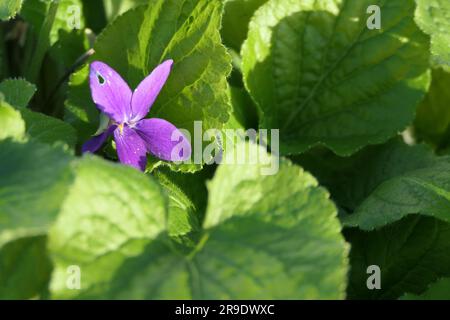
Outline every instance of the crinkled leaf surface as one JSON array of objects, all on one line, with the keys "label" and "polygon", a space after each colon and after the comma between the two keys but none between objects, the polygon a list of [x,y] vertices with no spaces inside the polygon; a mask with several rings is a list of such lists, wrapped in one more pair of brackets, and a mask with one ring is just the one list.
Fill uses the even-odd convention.
[{"label": "crinkled leaf surface", "polygon": [[[51,287],[53,297],[165,299],[184,298],[210,299],[277,298],[331,299],[344,297],[347,267],[347,247],[340,233],[340,225],[336,217],[336,210],[325,191],[318,186],[315,179],[295,165],[283,162],[277,175],[263,176],[259,173],[264,164],[221,165],[209,186],[209,202],[204,225],[195,246],[175,242],[166,234],[164,201],[158,188],[151,179],[129,168],[120,167],[89,158],[79,162],[77,180],[50,235],[50,248],[56,268]],[[81,290],[68,290],[65,285],[67,276],[66,269],[69,265],[78,265],[82,271]],[[263,152],[261,157],[270,165],[271,158]],[[258,149],[250,145],[250,152],[256,153]]]},{"label": "crinkled leaf surface", "polygon": [[0,93],[3,94],[4,100],[11,105],[15,107],[20,107],[24,108],[28,106],[28,104],[31,99],[36,91],[36,87],[32,84],[23,79],[6,79],[0,83]]},{"label": "crinkled leaf surface", "polygon": [[[400,221],[375,231],[369,232],[353,229],[346,231],[346,237],[352,246],[350,257],[351,269],[348,290],[348,297],[352,299],[397,299],[406,293],[419,294],[427,290],[429,284],[441,278],[450,276],[450,224],[431,217],[415,215],[406,217]],[[367,268],[372,265],[380,266],[381,275],[381,290],[369,290],[366,284],[368,277]]]},{"label": "crinkled leaf surface", "polygon": [[35,142],[19,143],[8,140],[0,141],[0,246],[7,241],[24,236],[45,234],[57,214],[71,182],[70,155],[62,149]]},{"label": "crinkled leaf surface", "polygon": [[[366,145],[384,142],[406,127],[413,120],[416,106],[422,98],[429,85],[428,58],[428,39],[414,23],[415,0],[338,0],[322,1],[272,0],[258,9],[250,24],[248,37],[242,48],[244,78],[246,86],[261,109],[262,115],[260,126],[266,128],[280,128],[280,146],[282,154],[294,154],[302,152],[316,144],[324,145],[341,155],[349,155]],[[365,12],[370,5],[379,5],[382,13],[381,30],[370,30],[366,25],[369,15]]]},{"label": "crinkled leaf surface", "polygon": [[[167,204],[161,188],[154,180],[132,168],[108,162],[92,156],[88,156],[77,162],[75,169],[76,179],[63,205],[58,219],[50,233],[49,240],[49,245],[55,264],[55,270],[52,278],[51,289],[55,297],[67,297],[79,294],[97,297],[103,297],[108,289],[113,283],[111,281],[114,275],[126,260],[143,253],[146,245],[166,229],[166,209]],[[82,276],[82,291],[68,290],[66,286],[67,268],[72,265],[76,265],[81,268]]]},{"label": "crinkled leaf surface", "polygon": [[415,19],[420,28],[425,32],[431,36],[431,44],[432,60],[435,65],[439,65],[449,70],[450,70],[450,37],[449,33],[450,25],[450,2],[446,0],[416,0],[417,4],[417,8],[415,14]]},{"label": "crinkled leaf surface", "polygon": [[[147,9],[142,7],[129,11],[111,23],[98,38],[95,47],[96,53],[92,59],[104,61],[117,70],[134,89],[158,64],[167,59],[174,59],[174,65],[168,80],[152,108],[148,117],[156,117],[168,120],[179,128],[187,129],[193,138],[194,121],[202,121],[203,130],[210,128],[220,128],[227,121],[230,110],[226,86],[226,78],[230,71],[230,59],[221,42],[219,30],[221,10],[221,1],[168,0],[170,1],[152,1]],[[78,130],[80,142],[85,140],[96,131],[98,124],[98,111],[91,100],[87,78],[88,68],[84,67],[72,77],[66,115],[66,119]],[[194,170],[195,166],[186,164],[186,170]],[[202,153],[197,147],[194,152]],[[129,37],[133,33],[138,37]]]}]

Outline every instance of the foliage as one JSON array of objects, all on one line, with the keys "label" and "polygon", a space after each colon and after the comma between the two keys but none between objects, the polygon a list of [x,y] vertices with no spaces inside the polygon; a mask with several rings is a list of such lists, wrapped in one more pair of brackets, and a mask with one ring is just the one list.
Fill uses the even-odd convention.
[{"label": "foliage", "polygon": [[[448,0],[68,0],[55,1],[2,0],[0,10],[0,299],[449,299],[450,277],[450,6]],[[148,117],[165,119],[190,135],[195,163],[172,163],[149,155],[145,173],[117,162],[116,143],[110,139],[94,154],[81,154],[83,142],[107,129],[109,122],[92,101],[89,84],[89,64],[97,59],[108,64],[134,89],[158,65],[169,58],[175,64]],[[371,265],[380,267],[381,289],[370,289],[368,285]],[[377,18],[373,5],[380,7],[381,28],[369,28],[368,20]],[[261,133],[269,129],[269,136],[249,137],[249,132]],[[210,164],[211,157],[223,162]]]}]

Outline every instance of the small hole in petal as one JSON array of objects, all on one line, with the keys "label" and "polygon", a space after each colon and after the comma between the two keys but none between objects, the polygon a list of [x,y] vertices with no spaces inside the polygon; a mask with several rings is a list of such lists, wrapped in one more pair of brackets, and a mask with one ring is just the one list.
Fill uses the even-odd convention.
[{"label": "small hole in petal", "polygon": [[98,73],[97,74],[97,79],[100,85],[103,85],[105,83],[105,79]]}]

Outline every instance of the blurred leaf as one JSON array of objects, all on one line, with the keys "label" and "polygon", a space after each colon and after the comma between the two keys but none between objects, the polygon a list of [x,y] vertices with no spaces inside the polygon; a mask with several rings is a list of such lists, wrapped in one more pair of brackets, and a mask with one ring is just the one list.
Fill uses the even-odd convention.
[{"label": "blurred leaf", "polygon": [[439,280],[431,285],[425,292],[419,295],[409,294],[404,295],[401,300],[450,300],[450,278],[445,278]]},{"label": "blurred leaf", "polygon": [[[89,158],[82,161],[78,167],[77,180],[64,206],[63,212],[50,234],[50,248],[56,267],[51,286],[53,298],[70,298],[174,299],[178,298],[213,299],[283,298],[296,299],[336,299],[344,297],[347,267],[347,246],[343,240],[335,208],[324,190],[318,187],[314,178],[290,163],[282,162],[279,174],[268,176],[260,175],[270,162],[278,160],[263,153],[254,145],[240,144],[239,149],[243,148],[255,157],[259,151],[261,164],[224,165],[219,167],[214,178],[209,184],[209,202],[201,238],[194,247],[169,240],[164,220],[166,209],[159,189],[152,180],[132,169],[113,165]],[[67,265],[78,265],[83,275],[81,290],[68,290],[65,285]]]},{"label": "blurred leaf", "polygon": [[33,96],[36,91],[36,87],[32,84],[23,79],[6,79],[0,83],[0,93],[2,93],[6,102],[15,107],[20,107],[24,108],[27,107],[29,102]]},{"label": "blurred leaf", "polygon": [[[51,46],[58,41],[61,29],[67,32],[71,32],[77,29],[81,30],[85,28],[85,23],[83,13],[83,6],[81,0],[59,0],[59,3],[53,24],[49,33],[49,42]],[[44,24],[45,19],[48,13],[52,1],[47,1],[25,0],[23,7],[21,11],[21,15],[25,20],[31,24],[33,31],[37,34]]]},{"label": "blurred leaf", "polygon": [[435,65],[444,67],[450,71],[450,37],[449,33],[450,25],[450,2],[447,0],[416,0],[417,4],[417,8],[415,14],[415,19],[420,28],[426,33],[431,35],[431,45],[432,61]]},{"label": "blurred leaf", "polygon": [[25,77],[31,82],[36,83],[47,51],[51,45],[51,31],[54,25],[59,5],[59,1],[49,1],[48,10],[47,10],[43,21],[41,27],[37,30],[37,38],[36,43],[34,48],[27,53],[32,52],[32,56],[29,55],[26,61],[28,65],[25,72]]},{"label": "blurred leaf", "polygon": [[[147,10],[142,7],[130,11],[119,17],[105,29],[98,38],[94,47],[96,52],[92,59],[106,62],[120,73],[133,89],[159,64],[169,58],[174,60],[174,65],[169,78],[150,112],[149,117],[156,117],[168,120],[179,128],[187,129],[194,137],[194,121],[202,121],[203,131],[212,128],[221,128],[228,118],[229,106],[226,78],[230,71],[230,58],[221,42],[219,31],[221,8],[221,2],[217,0],[208,1],[174,0],[162,1],[152,1]],[[91,99],[88,81],[88,69],[86,66],[72,76],[65,120],[72,124],[78,131],[80,142],[84,141],[95,132],[98,125],[98,111]],[[176,168],[188,171],[199,170],[199,165],[186,164]],[[139,37],[129,37],[134,33]],[[193,151],[201,154],[202,150],[197,150]]]},{"label": "blurred leaf", "polygon": [[0,20],[7,20],[15,16],[18,11],[19,11],[22,5],[22,0],[2,0],[0,3]]},{"label": "blurred leaf", "polygon": [[59,119],[52,117],[46,115],[38,112],[34,112],[26,109],[20,109],[21,114],[26,124],[26,132],[31,138],[44,143],[53,144],[59,141],[64,143],[71,148],[74,148],[76,141],[76,132],[73,127]]},{"label": "blurred leaf", "polygon": [[[105,12],[104,4],[102,0],[93,1],[91,0],[81,0],[83,4],[83,15],[86,20],[86,26],[92,30],[96,34],[100,33],[107,23]],[[119,1],[114,2],[122,2],[123,0]]]},{"label": "blurred leaf", "polygon": [[256,107],[253,102],[251,98],[248,94],[245,89],[236,87],[230,85],[229,90],[230,90],[231,102],[233,112],[230,118],[233,117],[239,126],[243,128],[247,129],[251,128],[256,129],[258,128],[258,117]]},{"label": "blurred leaf", "polygon": [[[352,0],[308,1],[286,0],[271,0],[257,10],[250,24],[248,37],[242,48],[244,82],[261,111],[260,128],[280,128],[280,154],[298,154],[316,145],[326,146],[338,154],[347,156],[367,145],[385,142],[412,122],[417,105],[423,97],[429,85],[428,59],[428,37],[419,30],[413,19],[415,4],[414,0]],[[370,5],[379,5],[382,13],[382,29],[370,30],[366,25],[369,15],[365,12]]]},{"label": "blurred leaf", "polygon": [[[143,253],[145,246],[166,229],[166,200],[159,185],[151,178],[132,168],[111,163],[92,156],[86,156],[78,162],[75,168],[76,180],[65,201],[57,221],[51,231],[49,237],[49,245],[55,265],[55,269],[52,279],[51,288],[54,298],[88,294],[99,297],[103,296],[105,288],[104,283],[110,280],[126,260]],[[82,290],[68,290],[66,285],[67,269],[69,265],[78,265],[82,272]]]},{"label": "blurred leaf", "polygon": [[103,0],[105,10],[108,21],[110,21],[114,20],[117,16],[121,15],[127,11],[134,8],[139,6],[142,5],[148,4],[150,2],[147,0],[123,0],[119,1],[115,0]]},{"label": "blurred leaf", "polygon": [[446,145],[450,145],[450,140],[448,136],[450,129],[450,72],[447,72],[440,68],[433,69],[432,76],[432,83],[430,89],[425,98],[418,108],[416,119],[414,124],[416,133],[420,139],[422,139],[438,148],[445,147]]},{"label": "blurred leaf", "polygon": [[[347,239],[351,244],[350,264],[351,268],[348,290],[348,298],[353,299],[396,299],[406,293],[420,294],[426,290],[429,284],[442,277],[450,277],[450,224],[438,220],[431,217],[415,216],[408,216],[400,221],[376,231],[368,232],[353,229],[346,231]],[[367,273],[367,268],[372,265],[380,266],[381,290],[369,290],[366,284],[370,274]]]},{"label": "blurred leaf", "polygon": [[221,33],[223,38],[224,44],[240,53],[241,46],[247,36],[249,22],[255,11],[262,5],[269,0],[224,0],[224,12],[222,22],[222,28]]},{"label": "blurred leaf", "polygon": [[5,31],[4,29],[0,27],[0,79],[4,79],[9,73],[9,62],[7,49],[6,44],[6,40]]},{"label": "blurred leaf", "polygon": [[20,140],[24,138],[25,132],[25,124],[21,116],[21,114],[12,107],[2,100],[0,98],[0,141],[7,138],[11,138],[16,140]]},{"label": "blurred leaf", "polygon": [[22,238],[9,242],[0,248],[0,299],[28,299],[40,297],[47,289],[48,283],[50,279],[52,268],[46,249],[46,237],[41,236],[30,237]]},{"label": "blurred leaf", "polygon": [[0,247],[6,242],[22,237],[45,234],[49,226],[53,221],[59,210],[61,203],[66,195],[67,190],[71,181],[71,171],[69,165],[70,155],[60,148],[52,147],[36,142],[18,143],[7,140],[0,143]]}]

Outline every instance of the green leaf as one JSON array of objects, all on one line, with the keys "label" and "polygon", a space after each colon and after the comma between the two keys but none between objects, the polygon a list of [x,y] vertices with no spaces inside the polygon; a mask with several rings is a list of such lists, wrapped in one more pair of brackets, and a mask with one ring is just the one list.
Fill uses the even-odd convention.
[{"label": "green leaf", "polygon": [[[450,276],[450,224],[438,220],[431,217],[415,216],[409,216],[393,224],[376,231],[368,232],[352,229],[346,232],[346,238],[351,244],[351,252],[350,256],[351,268],[348,290],[348,298],[353,299],[396,299],[406,293],[420,294],[426,290],[429,284],[441,278]],[[381,290],[369,290],[366,282],[370,275],[366,269],[372,265],[380,266]]]},{"label": "green leaf", "polygon": [[[117,70],[133,89],[160,63],[169,57],[175,61],[169,78],[150,112],[149,117],[156,117],[168,120],[179,128],[187,129],[194,138],[194,121],[202,121],[203,129],[216,128],[220,129],[228,119],[229,107],[226,78],[230,71],[230,58],[221,42],[219,30],[221,11],[221,2],[217,0],[208,1],[180,0],[152,1],[147,9],[142,7],[129,11],[110,24],[98,38],[94,47],[96,52],[92,59],[104,61]],[[78,130],[80,142],[89,138],[95,131],[98,125],[98,112],[91,99],[88,82],[88,68],[84,67],[72,77],[65,119],[71,123]],[[188,171],[196,168],[191,165],[185,167]],[[129,37],[135,33],[138,37]],[[193,152],[202,153],[201,149]]]},{"label": "green leaf", "polygon": [[74,148],[76,141],[76,131],[69,124],[58,119],[38,112],[34,112],[26,109],[20,109],[21,114],[26,124],[26,132],[31,138],[44,143],[53,144],[59,141],[64,143],[71,148]]},{"label": "green leaf", "polygon": [[[58,41],[60,31],[70,32],[79,27],[80,31],[85,28],[85,24],[83,12],[83,6],[81,0],[59,0],[59,2],[56,15],[50,31],[48,35],[50,45],[52,45]],[[48,13],[49,8],[52,1],[42,1],[26,0],[21,11],[21,15],[26,21],[30,23],[33,30],[37,33],[43,27],[45,19]]]},{"label": "green leaf", "polygon": [[249,22],[255,11],[262,5],[269,0],[226,0],[224,4],[224,9],[221,33],[223,38],[224,44],[233,49],[239,52],[243,43],[247,36]]},{"label": "green leaf", "polygon": [[24,108],[28,106],[28,104],[36,91],[36,87],[32,84],[23,79],[6,79],[0,83],[0,93],[2,93],[6,102],[11,105],[15,107],[20,107]]},{"label": "green leaf", "polygon": [[59,0],[59,5],[57,14],[53,25],[50,34],[51,44],[55,43],[60,37],[61,31],[67,32],[72,32],[76,30],[84,30],[85,26],[85,20],[84,18],[82,0]]},{"label": "green leaf", "polygon": [[111,21],[117,17],[117,16],[121,15],[127,11],[136,7],[140,5],[148,4],[148,0],[124,0],[120,1],[114,0],[103,0],[106,13],[106,15],[109,21]]},{"label": "green leaf", "polygon": [[[318,186],[314,178],[296,166],[283,161],[277,175],[261,176],[261,171],[277,159],[261,152],[261,164],[221,165],[209,186],[209,202],[202,232],[196,245],[175,242],[168,236],[164,221],[166,213],[162,195],[152,180],[132,169],[113,165],[92,159],[83,160],[78,167],[77,180],[49,237],[49,244],[56,270],[52,279],[51,290],[54,298],[97,298],[164,299],[184,298],[205,299],[285,298],[290,299],[336,299],[344,297],[347,267],[347,246],[340,233],[341,228],[336,216],[336,210],[325,191]],[[71,265],[79,266],[81,273],[81,290],[66,289],[67,268]],[[240,148],[248,148],[249,153],[256,155],[259,150],[255,145],[240,144]]]},{"label": "green leaf", "polygon": [[[44,143],[52,144],[58,141],[62,141],[72,148],[75,146],[76,140],[76,132],[70,125],[56,118],[48,116],[44,114],[26,109],[28,103],[36,90],[36,87],[25,80],[21,79],[7,79],[0,83],[0,94],[3,94],[5,101],[14,106],[20,113],[22,120],[18,121],[17,134],[20,137],[24,133],[20,123],[25,121],[26,130],[26,134],[30,137]],[[4,122],[11,117],[5,117]],[[8,111],[12,114],[18,112]],[[9,130],[5,130],[7,134]]]},{"label": "green leaf", "polygon": [[206,188],[206,180],[212,177],[213,170],[209,167],[195,173],[182,173],[174,172],[165,167],[159,167],[152,174],[163,187],[169,197],[168,232],[171,237],[182,236],[192,232],[196,232],[199,230],[206,211],[207,197],[208,192]]},{"label": "green leaf", "polygon": [[432,81],[430,89],[425,98],[418,108],[416,119],[414,125],[415,132],[419,139],[424,140],[429,143],[433,144],[436,148],[440,149],[450,143],[450,107],[449,109],[450,93],[450,72],[447,72],[440,68],[435,68],[432,73]]},{"label": "green leaf", "polygon": [[[272,0],[258,9],[250,23],[248,37],[242,48],[244,83],[261,110],[260,128],[280,128],[280,154],[298,154],[316,145],[324,145],[340,155],[349,155],[366,145],[382,143],[395,135],[413,121],[417,104],[421,101],[429,85],[428,59],[428,37],[421,32],[415,24],[413,18],[415,6],[414,0],[341,0],[319,1]],[[370,30],[366,24],[370,15],[365,12],[370,5],[379,5],[382,13],[381,30]]]},{"label": "green leaf", "polygon": [[[166,228],[166,200],[159,185],[152,179],[132,168],[110,163],[93,156],[88,156],[77,162],[75,167],[76,177],[74,184],[67,196],[58,219],[49,234],[49,245],[55,264],[55,270],[52,278],[51,289],[56,297],[70,297],[81,293],[101,297],[109,286],[107,283],[118,270],[126,259],[143,253],[145,246]],[[66,286],[67,268],[72,265],[76,265],[81,268],[82,276],[82,291],[68,290]]]},{"label": "green leaf", "polygon": [[408,147],[403,145],[391,145],[373,158],[373,167],[369,165],[371,160],[366,158],[366,169],[367,175],[355,181],[354,187],[362,185],[366,186],[367,195],[356,208],[353,214],[344,220],[347,225],[357,226],[363,229],[370,230],[396,221],[409,214],[419,213],[425,215],[429,215],[450,222],[450,157],[435,157],[430,150],[423,146]]},{"label": "green leaf", "polygon": [[59,210],[61,203],[66,195],[72,177],[70,167],[71,156],[60,148],[51,147],[37,142],[18,143],[7,140],[0,143],[0,247],[6,242],[21,237],[45,234],[49,226],[53,221]]},{"label": "green leaf", "polygon": [[22,5],[22,0],[2,0],[0,4],[0,20],[8,20],[14,17],[20,9]]},{"label": "green leaf", "polygon": [[42,24],[37,34],[37,41],[35,47],[32,52],[32,57],[28,56],[26,73],[26,78],[33,83],[37,82],[39,73],[41,69],[46,53],[49,48],[51,44],[51,36],[50,36],[52,28],[53,28],[59,5],[59,1],[49,1],[48,4],[48,10],[47,10]]},{"label": "green leaf", "polygon": [[397,139],[384,145],[368,147],[349,158],[343,158],[333,155],[329,152],[311,152],[295,159],[295,161],[317,176],[321,184],[329,189],[333,198],[343,213],[342,218],[346,226],[357,226],[368,231],[380,227],[398,220],[406,215],[418,213],[435,217],[450,222],[450,166],[450,157],[437,157],[428,146],[424,145],[409,146]]},{"label": "green leaf", "polygon": [[446,0],[416,0],[417,4],[417,8],[415,14],[415,19],[418,25],[423,31],[431,36],[431,44],[432,62],[436,65],[441,66],[449,70],[450,70],[450,36],[448,32],[450,28],[450,2]]},{"label": "green leaf", "polygon": [[46,293],[51,274],[52,266],[46,250],[46,237],[42,236],[30,237],[22,238],[9,242],[0,248],[0,299],[28,299],[41,297]]},{"label": "green leaf", "polygon": [[401,300],[450,300],[450,278],[445,278],[439,280],[431,285],[429,287],[425,292],[419,295],[409,294],[404,295]]},{"label": "green leaf", "polygon": [[230,85],[229,89],[231,98],[232,112],[230,119],[233,118],[236,124],[235,127],[250,128],[258,129],[258,119],[256,107],[247,92],[243,88],[235,87]]},{"label": "green leaf", "polygon": [[0,100],[0,141],[7,138],[11,138],[17,140],[22,140],[25,135],[25,124],[22,118],[20,113],[1,99]]}]

